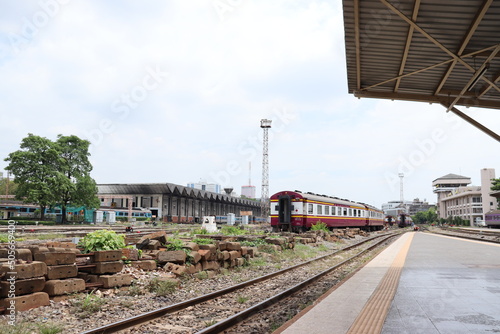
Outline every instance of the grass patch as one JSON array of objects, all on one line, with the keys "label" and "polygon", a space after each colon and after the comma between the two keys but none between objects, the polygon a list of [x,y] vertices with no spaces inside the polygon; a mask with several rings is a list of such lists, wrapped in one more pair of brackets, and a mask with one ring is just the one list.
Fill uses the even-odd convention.
[{"label": "grass patch", "polygon": [[9,241],[8,234],[0,233],[0,243],[5,243]]},{"label": "grass patch", "polygon": [[62,325],[54,323],[48,322],[47,323],[37,324],[37,327],[40,334],[55,334],[62,333],[64,328]]},{"label": "grass patch", "polygon": [[104,298],[100,296],[96,295],[91,292],[83,297],[72,300],[72,303],[74,307],[74,310],[78,317],[83,318],[88,316],[101,310],[102,307],[106,302]]},{"label": "grass patch", "polygon": [[130,296],[137,296],[144,295],[145,293],[144,289],[141,286],[134,284],[128,287],[127,294]]},{"label": "grass patch", "polygon": [[317,256],[319,252],[319,251],[316,247],[312,247],[307,245],[300,244],[296,244],[295,248],[292,250],[286,250],[281,253],[287,257],[293,255],[303,260],[309,259]]},{"label": "grass patch", "polygon": [[199,245],[203,245],[214,244],[214,240],[209,238],[194,238],[192,241],[197,244]]},{"label": "grass patch", "polygon": [[226,225],[227,226],[223,226],[220,231],[221,234],[230,236],[247,234],[248,232],[238,227],[234,226],[230,226]]},{"label": "grass patch", "polygon": [[207,279],[208,279],[208,273],[205,271],[202,271],[198,272],[195,276],[196,278],[200,280]]},{"label": "grass patch", "polygon": [[172,293],[177,289],[178,283],[176,280],[168,279],[164,280],[157,277],[156,277],[152,279],[151,279],[147,286],[147,289],[151,292],[156,294],[156,296],[164,296]]},{"label": "grass patch", "polygon": [[251,267],[263,267],[268,265],[268,263],[264,258],[260,257],[256,258],[251,258],[249,262]]},{"label": "grass patch", "polygon": [[191,230],[190,234],[191,236],[198,235],[207,235],[211,233],[206,230],[207,229],[201,228],[198,228]]},{"label": "grass patch", "polygon": [[6,320],[4,321],[0,321],[0,334],[29,334],[33,333],[34,327],[33,329],[33,324],[30,322],[25,322],[25,321],[17,323],[14,325],[10,325]]},{"label": "grass patch", "polygon": [[249,297],[242,296],[238,296],[236,299],[237,302],[241,304],[242,304],[248,301],[249,299]]},{"label": "grass patch", "polygon": [[322,251],[323,252],[331,250],[326,246],[324,244],[320,244],[317,248],[318,251]]},{"label": "grass patch", "polygon": [[209,327],[214,325],[218,322],[217,321],[213,319],[209,321],[205,321],[205,327]]},{"label": "grass patch", "polygon": [[23,234],[23,238],[29,240],[51,240],[56,239],[67,238],[66,236],[62,234],[50,233],[49,234],[29,235]]}]

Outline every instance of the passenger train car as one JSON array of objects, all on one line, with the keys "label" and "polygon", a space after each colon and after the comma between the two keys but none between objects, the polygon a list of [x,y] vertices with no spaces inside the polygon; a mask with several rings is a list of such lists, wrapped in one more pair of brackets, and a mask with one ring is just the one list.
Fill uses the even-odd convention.
[{"label": "passenger train car", "polygon": [[282,191],[272,195],[270,199],[271,207],[271,225],[274,231],[284,230],[289,231],[304,231],[308,229],[319,221],[323,222],[331,229],[335,228],[354,227],[362,228],[366,230],[381,230],[384,226],[384,215],[382,211],[372,206],[343,199],[310,193],[305,193],[297,191]]}]

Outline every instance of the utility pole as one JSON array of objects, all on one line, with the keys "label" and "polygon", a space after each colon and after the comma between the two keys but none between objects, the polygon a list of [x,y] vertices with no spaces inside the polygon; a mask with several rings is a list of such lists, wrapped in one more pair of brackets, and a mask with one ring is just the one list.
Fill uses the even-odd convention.
[{"label": "utility pole", "polygon": [[269,172],[268,149],[268,131],[271,127],[271,120],[265,119],[261,119],[261,124],[260,126],[263,130],[263,147],[262,178],[261,201],[261,215],[266,218],[269,217],[269,211],[270,206],[269,199]]},{"label": "utility pole", "polygon": [[403,173],[399,173],[400,183],[400,201],[402,206],[403,206],[405,212],[406,210],[406,208],[404,204],[404,198],[403,185],[403,181],[404,175]]},{"label": "utility pole", "polygon": [[9,184],[10,178],[9,171],[7,171],[6,186],[6,195],[9,195]]}]

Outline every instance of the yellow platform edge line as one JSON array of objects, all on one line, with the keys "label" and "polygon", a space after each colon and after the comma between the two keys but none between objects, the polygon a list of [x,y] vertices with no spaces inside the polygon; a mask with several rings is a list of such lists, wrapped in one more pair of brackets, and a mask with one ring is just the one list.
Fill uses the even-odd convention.
[{"label": "yellow platform edge line", "polygon": [[400,276],[411,244],[415,233],[413,232],[406,241],[381,281],[348,331],[347,334],[379,334],[381,331],[390,306],[398,287]]}]

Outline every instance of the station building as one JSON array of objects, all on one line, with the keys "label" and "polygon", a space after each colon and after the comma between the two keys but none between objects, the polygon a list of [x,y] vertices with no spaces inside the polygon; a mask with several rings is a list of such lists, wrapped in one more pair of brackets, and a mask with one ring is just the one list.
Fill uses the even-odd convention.
[{"label": "station building", "polygon": [[485,214],[495,209],[497,201],[491,194],[492,179],[495,179],[495,170],[490,168],[483,168],[481,171],[481,186],[470,186],[471,178],[454,174],[448,174],[433,181],[434,192],[438,197],[438,214],[439,218],[446,218],[452,216],[457,216],[465,220],[469,220],[472,227],[475,221],[485,220]]},{"label": "station building", "polygon": [[168,183],[149,183],[147,184],[98,184],[98,196],[101,201],[101,207],[110,207],[118,209],[136,208],[150,210],[152,215],[158,219],[167,222],[182,223],[199,222],[203,216],[211,216],[209,215],[222,216],[233,212],[237,217],[242,212],[249,213],[253,216],[260,216],[261,212],[260,206],[260,202],[253,200],[240,198],[199,189]]}]

